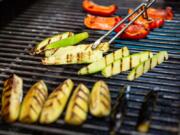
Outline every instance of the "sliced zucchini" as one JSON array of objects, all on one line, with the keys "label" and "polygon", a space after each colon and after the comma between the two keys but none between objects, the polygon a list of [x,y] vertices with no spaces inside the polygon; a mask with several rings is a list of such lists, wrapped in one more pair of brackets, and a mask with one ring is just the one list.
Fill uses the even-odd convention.
[{"label": "sliced zucchini", "polygon": [[37,121],[39,117],[41,111],[44,103],[48,95],[48,90],[46,85],[43,80],[39,81],[33,85],[27,93],[22,103],[19,119],[20,122],[25,123],[33,123]]},{"label": "sliced zucchini", "polygon": [[61,84],[50,94],[48,98],[45,102],[43,108],[41,112],[40,119],[40,123],[43,124],[49,124],[57,120],[59,118],[62,113],[64,109],[70,95],[74,85],[73,81],[69,79],[65,81]]},{"label": "sliced zucchini", "polygon": [[160,64],[164,61],[168,59],[168,53],[166,51],[163,51],[159,52],[159,53],[155,55],[151,58],[143,62],[142,62],[133,69],[129,74],[127,78],[127,79],[131,81],[139,77],[150,70],[151,69],[152,69],[159,64]]},{"label": "sliced zucchini", "polygon": [[83,123],[87,118],[88,109],[89,97],[89,90],[85,85],[81,84],[79,84],[75,90],[68,104],[65,117],[65,122],[69,124],[75,125],[79,125]]},{"label": "sliced zucchini", "polygon": [[117,49],[119,50],[115,51],[114,52],[107,55],[97,61],[94,62],[85,67],[81,68],[78,72],[79,75],[82,75],[95,73],[102,70],[103,69],[108,65],[121,58],[129,55],[129,51],[127,47],[123,47],[122,49]]},{"label": "sliced zucchini", "polygon": [[22,99],[23,93],[23,79],[18,76],[14,74],[4,82],[4,86],[2,94],[2,102],[1,115],[6,122],[13,122],[17,120],[19,115],[20,107]]},{"label": "sliced zucchini", "polygon": [[111,110],[111,99],[109,90],[107,84],[103,81],[99,81],[94,84],[96,85],[94,85],[90,95],[90,107],[89,105],[90,111],[93,116],[100,117],[108,116],[110,114]]},{"label": "sliced zucchini", "polygon": [[[66,32],[64,33],[55,35],[51,37],[47,38],[39,43],[39,45],[38,43],[34,49],[34,53],[37,54],[42,53],[40,52],[44,51],[44,49],[47,45],[60,40],[70,37],[74,35],[74,33],[70,32]],[[51,49],[50,52],[48,51],[50,54],[49,55],[53,53],[56,49]]]},{"label": "sliced zucchini", "polygon": [[152,57],[153,56],[152,52],[146,51],[138,53],[137,53],[127,56],[115,61],[112,63],[106,66],[102,71],[102,75],[105,77],[110,77],[110,76],[118,74],[124,71],[126,71],[136,66],[140,63]]}]

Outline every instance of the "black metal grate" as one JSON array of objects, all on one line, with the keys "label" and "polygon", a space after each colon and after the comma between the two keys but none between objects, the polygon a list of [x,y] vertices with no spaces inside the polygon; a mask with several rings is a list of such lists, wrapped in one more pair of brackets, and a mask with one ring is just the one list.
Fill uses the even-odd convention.
[{"label": "black metal grate", "polygon": [[[69,78],[73,79],[76,85],[80,82],[85,83],[90,89],[97,80],[102,79],[106,81],[110,87],[113,104],[119,89],[125,84],[130,84],[132,87],[130,94],[130,99],[128,103],[128,112],[125,118],[125,120],[120,131],[121,134],[131,134],[138,135],[139,133],[135,131],[135,126],[139,109],[145,94],[152,89],[158,89],[160,96],[155,110],[153,114],[152,122],[150,131],[147,135],[176,135],[179,133],[180,121],[179,117],[180,107],[180,59],[180,15],[178,9],[180,3],[176,1],[169,2],[157,1],[156,6],[162,6],[171,5],[175,10],[175,15],[174,20],[166,22],[163,28],[156,29],[149,34],[148,38],[137,41],[123,40],[116,40],[111,46],[111,51],[126,45],[133,52],[137,52],[145,50],[151,50],[154,52],[161,50],[167,50],[170,54],[170,59],[153,70],[147,73],[138,79],[132,82],[126,80],[127,72],[107,79],[104,78],[99,74],[87,76],[78,76],[77,72],[82,65],[50,66],[45,66],[41,65],[40,60],[42,56],[30,56],[27,51],[44,38],[57,33],[67,31],[72,31],[77,33],[83,31],[87,31],[90,33],[90,37],[87,42],[92,42],[106,32],[102,31],[97,31],[86,29],[82,22],[86,14],[81,8],[81,0],[68,0],[64,1],[56,0],[38,0],[5,26],[0,29],[0,90],[2,92],[3,82],[11,73],[15,73],[24,78],[24,93],[26,93],[29,87],[39,79],[43,79],[48,84],[49,92],[65,79]],[[71,126],[64,124],[63,115],[56,123],[44,126],[37,124],[30,125],[22,124],[17,122],[13,124],[6,124],[0,118],[0,134],[16,134],[21,135],[38,134],[59,134],[66,135],[64,134],[75,135],[73,134],[84,135],[93,134],[104,135],[108,134],[108,118],[102,119],[93,118],[89,113],[88,119],[82,126],[78,127]],[[127,1],[114,0],[110,1],[101,0],[97,2],[103,4],[109,4],[112,2],[117,3],[119,7],[118,15],[123,16],[127,14],[127,9],[138,5],[140,1],[129,0]]]}]

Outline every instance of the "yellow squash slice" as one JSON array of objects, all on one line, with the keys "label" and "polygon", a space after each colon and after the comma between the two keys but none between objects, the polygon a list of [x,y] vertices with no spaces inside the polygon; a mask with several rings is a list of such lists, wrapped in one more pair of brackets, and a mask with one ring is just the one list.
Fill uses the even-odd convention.
[{"label": "yellow squash slice", "polygon": [[18,76],[14,74],[11,77],[4,82],[4,86],[2,96],[2,104],[1,115],[5,121],[9,122],[13,122],[17,120],[19,115],[20,107],[23,94],[23,80]]},{"label": "yellow squash slice", "polygon": [[89,90],[85,85],[81,84],[79,84],[75,90],[71,98],[67,107],[65,118],[65,122],[69,124],[75,125],[79,125],[83,123],[87,118],[88,111],[89,95]]},{"label": "yellow squash slice", "polygon": [[48,95],[48,90],[46,84],[45,85],[44,81],[41,80],[39,81],[33,85],[27,93],[22,103],[20,114],[19,121],[25,123],[33,123],[37,121],[39,117],[41,111],[44,103]]},{"label": "yellow squash slice", "polygon": [[107,84],[103,81],[99,81],[94,84],[96,85],[94,85],[90,95],[90,111],[93,116],[100,117],[108,116],[110,114],[111,110],[111,99],[109,90]]},{"label": "yellow squash slice", "polygon": [[64,109],[70,95],[74,85],[73,81],[69,79],[65,81],[61,84],[50,94],[43,107],[40,117],[40,123],[43,124],[48,124],[53,122],[57,120],[60,116],[62,113]]}]

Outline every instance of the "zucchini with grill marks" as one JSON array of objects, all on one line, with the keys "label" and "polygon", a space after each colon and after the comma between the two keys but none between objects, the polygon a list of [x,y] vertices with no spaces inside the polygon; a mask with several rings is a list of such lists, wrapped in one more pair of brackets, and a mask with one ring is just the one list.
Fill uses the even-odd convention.
[{"label": "zucchini with grill marks", "polygon": [[136,66],[140,63],[152,57],[153,56],[152,52],[147,51],[143,52],[137,53],[127,56],[115,61],[107,66],[102,70],[102,75],[105,77],[109,77],[113,75],[116,75],[124,71],[126,71]]},{"label": "zucchini with grill marks", "polygon": [[106,52],[109,48],[109,44],[107,43],[102,43],[95,49],[97,50],[92,50],[92,44],[88,45],[84,45],[72,46],[60,48],[55,52],[52,56],[44,58],[42,61],[43,64],[46,65],[58,65],[69,64],[73,64],[90,63],[96,61],[102,58],[103,56],[103,52]]},{"label": "zucchini with grill marks", "polygon": [[60,85],[50,94],[48,98],[44,104],[43,108],[41,112],[40,119],[40,123],[43,124],[48,124],[53,122],[56,121],[63,111],[67,102],[73,88],[74,84],[72,81],[72,80],[69,79],[65,81]]},{"label": "zucchini with grill marks", "polygon": [[95,73],[102,70],[103,69],[108,65],[121,58],[129,55],[129,51],[127,47],[123,47],[122,49],[119,49],[115,51],[114,52],[107,55],[97,61],[94,62],[85,67],[84,67],[78,71],[78,74],[82,75]]},{"label": "zucchini with grill marks", "polygon": [[143,62],[142,62],[133,69],[129,74],[127,78],[127,79],[131,81],[139,77],[150,70],[151,69],[152,69],[159,64],[160,64],[166,60],[168,59],[168,55],[167,51],[163,51],[159,52],[159,53],[155,55],[151,58]]},{"label": "zucchini with grill marks", "polygon": [[23,94],[23,79],[18,76],[14,74],[4,82],[4,86],[2,94],[2,104],[1,115],[6,122],[13,122],[17,120],[18,119],[21,103],[22,98]]},{"label": "zucchini with grill marks", "polygon": [[103,81],[98,81],[98,83],[97,81],[93,87],[92,91],[90,95],[90,107],[89,105],[90,111],[93,116],[100,117],[108,116],[110,114],[111,110],[111,99],[109,90],[107,84]]},{"label": "zucchini with grill marks", "polygon": [[46,85],[43,80],[39,81],[33,85],[27,93],[22,103],[19,119],[20,122],[27,123],[33,123],[37,121],[39,117],[41,111],[44,103],[48,95],[48,90]]},{"label": "zucchini with grill marks", "polygon": [[[38,44],[36,46],[34,49],[34,53],[37,54],[42,53],[40,52],[44,51],[44,49],[47,45],[63,39],[70,37],[74,35],[74,33],[70,32],[66,32],[64,33],[55,35],[51,37],[47,38]],[[56,49],[51,49],[50,52],[48,51],[45,53],[51,53],[47,55],[51,55]]]},{"label": "zucchini with grill marks", "polygon": [[65,122],[69,124],[75,125],[79,125],[83,123],[87,118],[88,111],[89,95],[89,90],[85,85],[81,84],[79,84],[75,90],[71,98],[67,107],[65,118]]}]

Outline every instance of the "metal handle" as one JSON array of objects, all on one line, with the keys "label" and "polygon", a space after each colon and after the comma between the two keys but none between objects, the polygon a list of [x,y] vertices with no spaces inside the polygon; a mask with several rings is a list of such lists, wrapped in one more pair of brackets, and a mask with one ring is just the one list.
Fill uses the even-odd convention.
[{"label": "metal handle", "polygon": [[138,12],[139,9],[142,9],[141,12],[139,12],[137,16],[130,21],[124,28],[120,31],[110,40],[109,41],[108,43],[110,44],[111,43],[121,34],[128,28],[128,26],[132,24],[138,17],[144,13],[145,13],[146,18],[148,19],[147,12],[147,8],[148,8],[156,1],[154,0],[149,0],[145,3],[141,3],[138,7],[134,9],[134,12],[130,13],[132,14],[129,14],[122,20],[118,23],[110,30],[105,34],[94,42],[92,46],[93,50],[94,49],[100,44],[102,40],[106,37],[112,32],[119,26],[126,21],[126,20],[137,12]]}]

